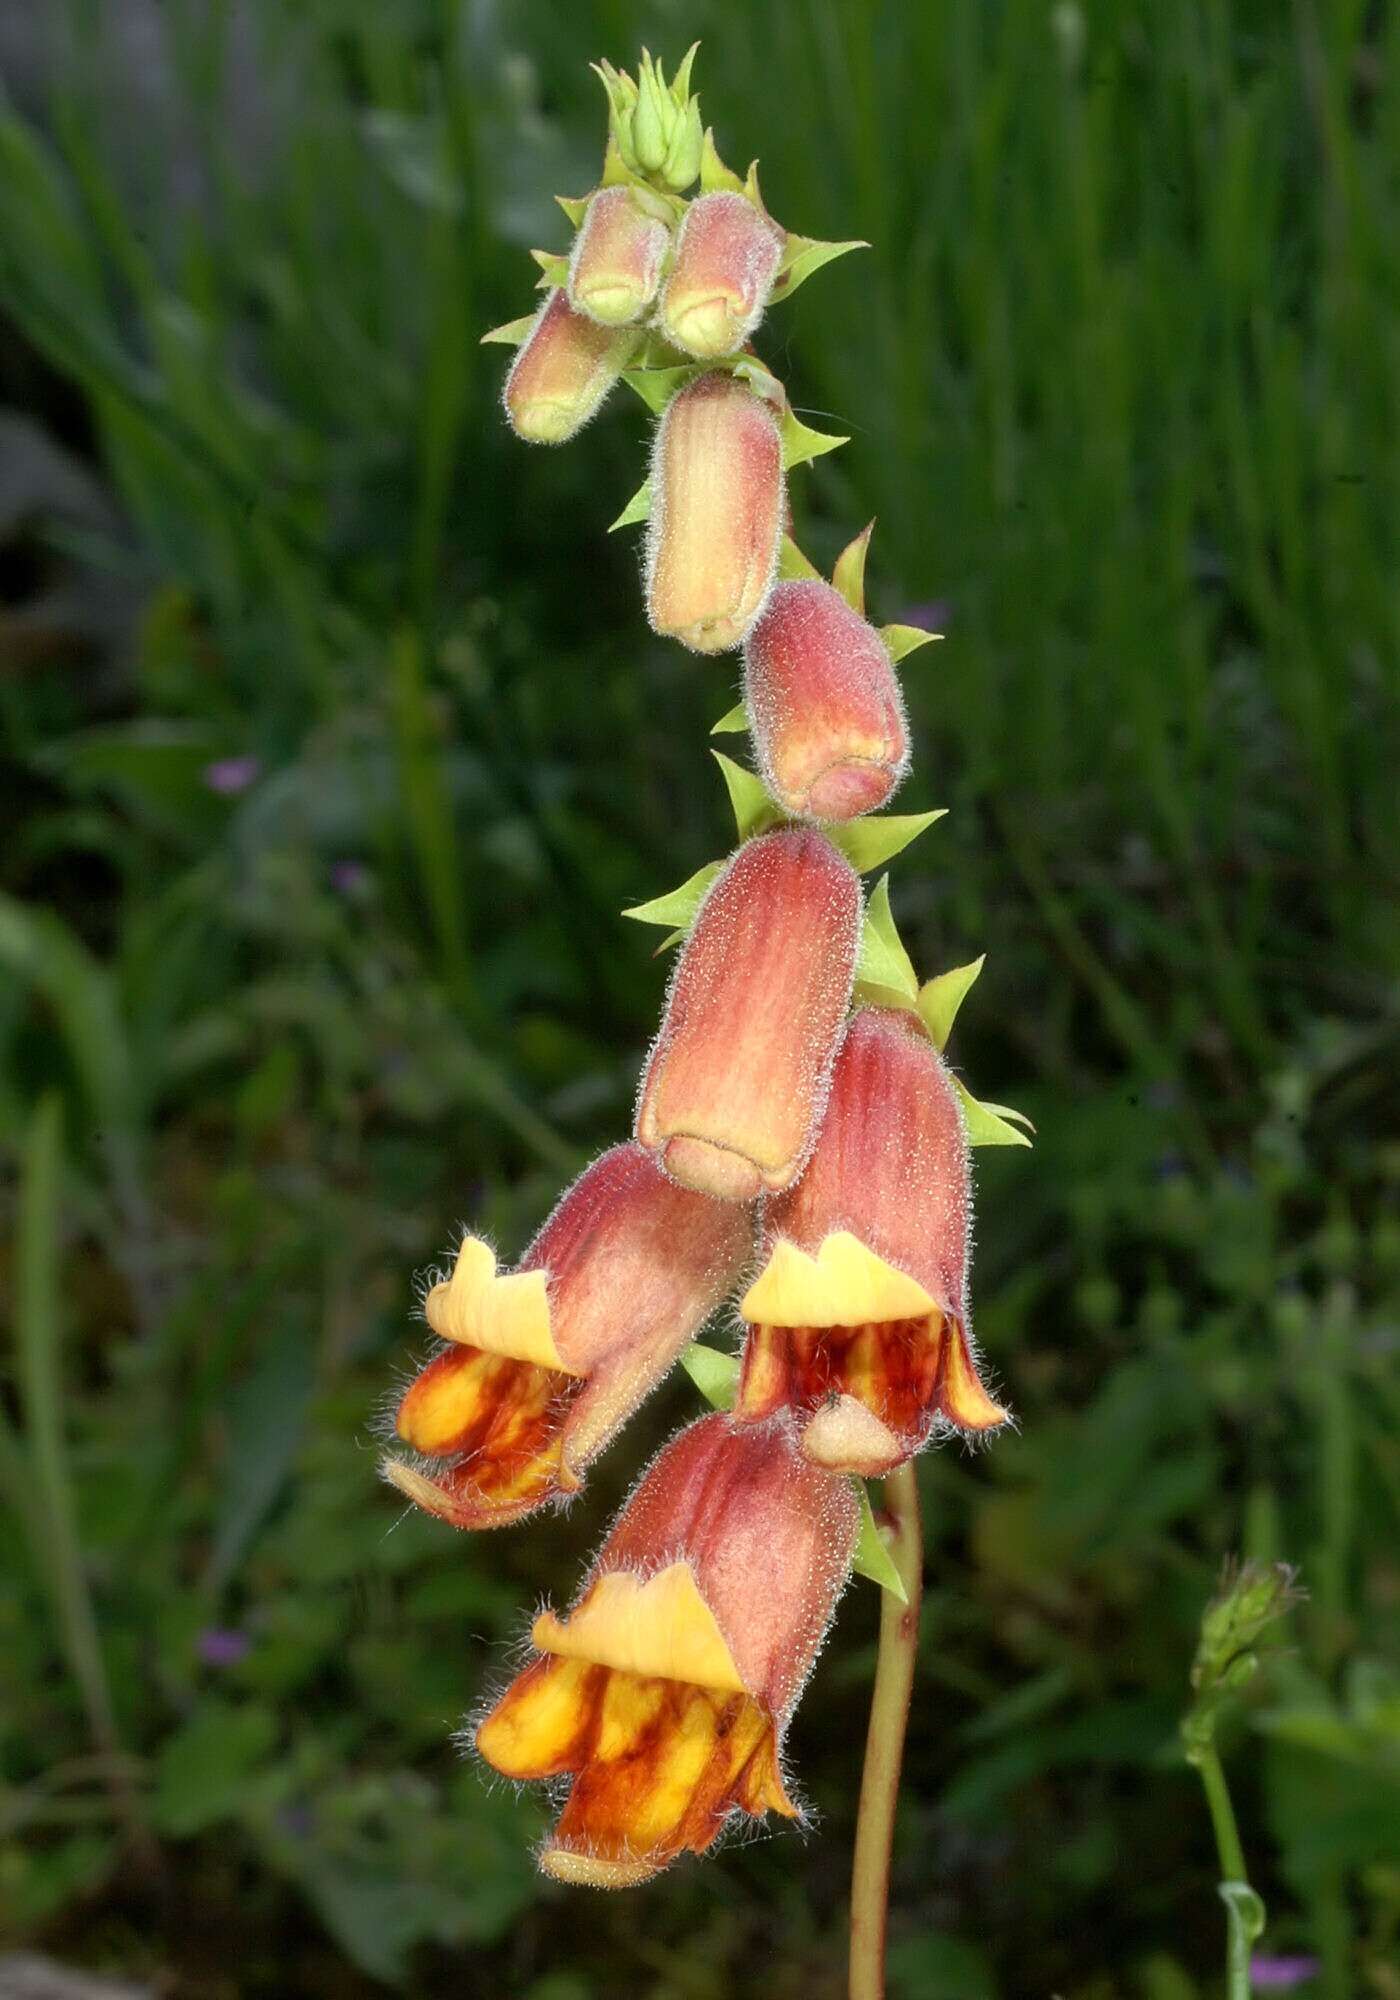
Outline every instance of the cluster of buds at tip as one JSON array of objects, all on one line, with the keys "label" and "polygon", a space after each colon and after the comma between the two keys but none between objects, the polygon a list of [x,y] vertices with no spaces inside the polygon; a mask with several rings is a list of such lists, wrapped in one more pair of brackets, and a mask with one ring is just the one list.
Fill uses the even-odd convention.
[{"label": "cluster of buds at tip", "polygon": [[700,173],[705,144],[698,99],[690,94],[689,81],[698,43],[688,51],[672,81],[668,85],[662,64],[643,49],[636,79],[606,62],[594,66],[609,99],[611,137],[623,166],[631,173],[651,180],[676,193],[684,192]]}]

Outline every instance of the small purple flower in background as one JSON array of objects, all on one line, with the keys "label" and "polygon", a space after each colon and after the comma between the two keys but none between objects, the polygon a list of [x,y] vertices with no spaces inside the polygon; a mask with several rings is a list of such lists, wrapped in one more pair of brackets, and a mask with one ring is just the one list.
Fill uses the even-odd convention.
[{"label": "small purple flower in background", "polygon": [[1290,1990],[1313,1978],[1319,1969],[1319,1962],[1316,1958],[1300,1955],[1293,1956],[1256,1954],[1250,1959],[1249,1974],[1252,1987],[1267,1991],[1283,1991]]},{"label": "small purple flower in background", "polygon": [[251,1640],[247,1633],[239,1629],[214,1627],[201,1630],[196,1642],[197,1656],[203,1664],[218,1668],[232,1667],[240,1663],[250,1650]]},{"label": "small purple flower in background", "polygon": [[206,787],[217,795],[230,796],[240,793],[253,784],[261,773],[261,760],[251,754],[215,760],[204,767],[202,775]]},{"label": "small purple flower in background", "polygon": [[342,859],[333,864],[330,871],[330,883],[337,894],[349,897],[358,894],[366,885],[369,879],[368,871],[363,863],[354,859]]},{"label": "small purple flower in background", "polygon": [[912,625],[928,631],[946,633],[953,621],[954,613],[951,601],[942,598],[913,603],[900,608],[895,615],[895,622]]}]

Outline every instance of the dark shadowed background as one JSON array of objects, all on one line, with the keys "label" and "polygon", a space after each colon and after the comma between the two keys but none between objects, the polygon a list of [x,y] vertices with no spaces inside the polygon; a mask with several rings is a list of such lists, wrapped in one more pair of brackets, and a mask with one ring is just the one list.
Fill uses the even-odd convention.
[{"label": "dark shadowed background", "polygon": [[1305,1995],[1400,1997],[1400,1000],[1397,513],[1400,509],[1400,10],[1380,0],[982,0],[633,4],[626,0],[3,0],[0,36],[0,700],[6,737],[0,894],[0,1137],[9,1336],[0,1370],[0,1937],[184,2000],[453,1991],[516,2000],[836,2000],[843,1990],[845,1884],[877,1601],[855,1586],[797,1717],[793,1763],[818,1818],[611,1900],[539,1884],[528,1859],[541,1802],[485,1786],[449,1743],[542,1593],[564,1594],[637,1466],[698,1400],[682,1378],[647,1405],[567,1517],[472,1541],[401,1511],[374,1477],[373,1423],[422,1344],[413,1283],[467,1221],[516,1252],[574,1167],[625,1130],[665,971],[619,908],[680,882],[730,838],[706,731],[734,698],[736,669],[653,641],[640,615],[635,534],[604,531],[637,483],[648,417],[625,391],[571,448],[526,449],[498,417],[502,355],[476,336],[530,307],[530,245],[566,242],[552,194],[587,191],[601,150],[603,98],[585,62],[704,42],[696,75],[726,158],[760,156],[774,214],[804,233],[873,240],[774,313],[758,342],[802,409],[853,441],[793,480],[799,538],[824,563],[874,514],[873,609],[947,631],[905,669],[918,754],[901,806],[953,809],[895,869],[895,912],[924,973],[989,953],[953,1051],[977,1089],[1035,1117],[1037,1150],[980,1153],[976,1327],[1022,1427],[985,1454],[927,1457],[928,1600],[894,1888],[894,2000],[1191,2000],[1220,1992],[1223,1920],[1200,1788],[1174,1748],[1198,1617],[1227,1551],[1298,1561],[1310,1595],[1225,1739],[1271,1951],[1320,1961]]}]

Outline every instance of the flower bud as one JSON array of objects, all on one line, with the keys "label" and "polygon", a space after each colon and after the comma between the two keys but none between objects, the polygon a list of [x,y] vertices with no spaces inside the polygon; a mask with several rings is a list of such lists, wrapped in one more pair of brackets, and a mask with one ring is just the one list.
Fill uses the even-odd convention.
[{"label": "flower bud", "polygon": [[859,881],[849,863],[816,830],[792,827],[771,832],[741,845],[706,894],[673,976],[661,1029],[652,1050],[639,1097],[635,1134],[676,1181],[700,1191],[737,1202],[787,1188],[800,1173],[812,1147],[852,986],[861,911]]},{"label": "flower bud", "polygon": [[771,408],[742,383],[722,372],[701,375],[671,400],[657,425],[651,472],[652,501],[646,552],[647,615],[654,630],[700,653],[719,653],[737,646],[762,609],[771,588],[781,546],[786,504],[780,432]]},{"label": "flower bud", "polygon": [[895,667],[877,631],[830,585],[816,578],[779,581],[744,644],[745,694],[761,773],[770,793],[788,812],[828,820],[845,820],[884,806],[909,768],[909,738]]},{"label": "flower bud", "polygon": [[683,1851],[704,1852],[734,1814],[801,1816],[781,1772],[782,1738],[848,1575],[859,1519],[850,1483],[828,1478],[796,1454],[783,1425],[737,1431],[716,1414],[683,1430],[653,1461],[614,1526],[568,1615],[544,1611],[532,1626],[534,1657],[475,1731],[476,1748],[493,1767],[513,1779],[573,1778],[568,1800],[538,1859],[542,1870],[561,1879],[602,1887],[628,1887],[655,1874]]},{"label": "flower bud", "polygon": [[635,162],[642,172],[655,175],[664,165],[675,118],[675,105],[659,67],[652,63],[644,50],[639,72],[637,100],[633,111],[630,137]]},{"label": "flower bud", "polygon": [[570,256],[568,296],[574,310],[605,327],[625,326],[641,318],[654,301],[670,236],[666,222],[646,209],[643,195],[626,185],[603,188],[591,197]]},{"label": "flower bud", "polygon": [[603,1154],[567,1191],[513,1273],[498,1273],[494,1253],[482,1240],[466,1237],[450,1278],[434,1285],[426,1300],[427,1323],[445,1344],[411,1384],[397,1411],[396,1433],[418,1456],[386,1458],[384,1476],[423,1508],[465,1529],[507,1524],[582,1483],[582,1473],[727,1294],[753,1251],[747,1212],[675,1186],[639,1146],[630,1142]]},{"label": "flower bud", "polygon": [[688,101],[684,112],[675,125],[665,161],[658,176],[674,192],[681,192],[693,182],[699,173],[703,154],[703,131],[698,100],[693,98]]},{"label": "flower bud", "polygon": [[553,444],[568,441],[593,416],[632,354],[641,335],[629,328],[613,331],[573,310],[563,289],[550,290],[506,377],[502,399],[511,427],[524,441]]},{"label": "flower bud", "polygon": [[966,1298],[970,1196],[969,1154],[960,1105],[945,1065],[914,1014],[874,1007],[856,1013],[836,1061],[820,1136],[801,1181],[765,1209],[765,1265],[739,1307],[749,1328],[734,1419],[760,1422],[786,1407],[796,1413],[803,1454],[828,1469],[879,1476],[920,1448],[939,1421],[967,1432],[987,1431],[1008,1420],[980,1383],[969,1333]]},{"label": "flower bud", "polygon": [[726,357],[741,347],[760,322],[784,250],[785,233],[746,196],[728,191],[698,196],[687,209],[678,237],[674,266],[663,293],[659,319],[667,340],[703,361]]}]

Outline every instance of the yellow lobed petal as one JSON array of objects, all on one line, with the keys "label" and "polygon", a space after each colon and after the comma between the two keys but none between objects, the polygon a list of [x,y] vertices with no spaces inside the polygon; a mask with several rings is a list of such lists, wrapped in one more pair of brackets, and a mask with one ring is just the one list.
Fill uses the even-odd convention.
[{"label": "yellow lobed petal", "polygon": [[762,1272],[740,1303],[741,1315],[750,1323],[788,1327],[852,1326],[875,1322],[920,1318],[939,1310],[931,1295],[911,1277],[884,1261],[851,1232],[842,1230],[826,1236],[815,1257],[780,1237]]},{"label": "yellow lobed petal", "polygon": [[540,1651],[587,1661],[641,1676],[660,1677],[733,1692],[744,1692],[744,1685],[715,1617],[701,1595],[688,1563],[675,1562],[644,1581],[632,1571],[618,1570],[600,1576],[567,1620],[547,1611],[535,1620],[531,1640]]},{"label": "yellow lobed petal", "polygon": [[441,1338],[577,1376],[560,1357],[552,1335],[546,1271],[538,1270],[498,1275],[496,1256],[487,1243],[469,1236],[462,1242],[451,1279],[432,1287],[425,1306],[429,1326]]}]

